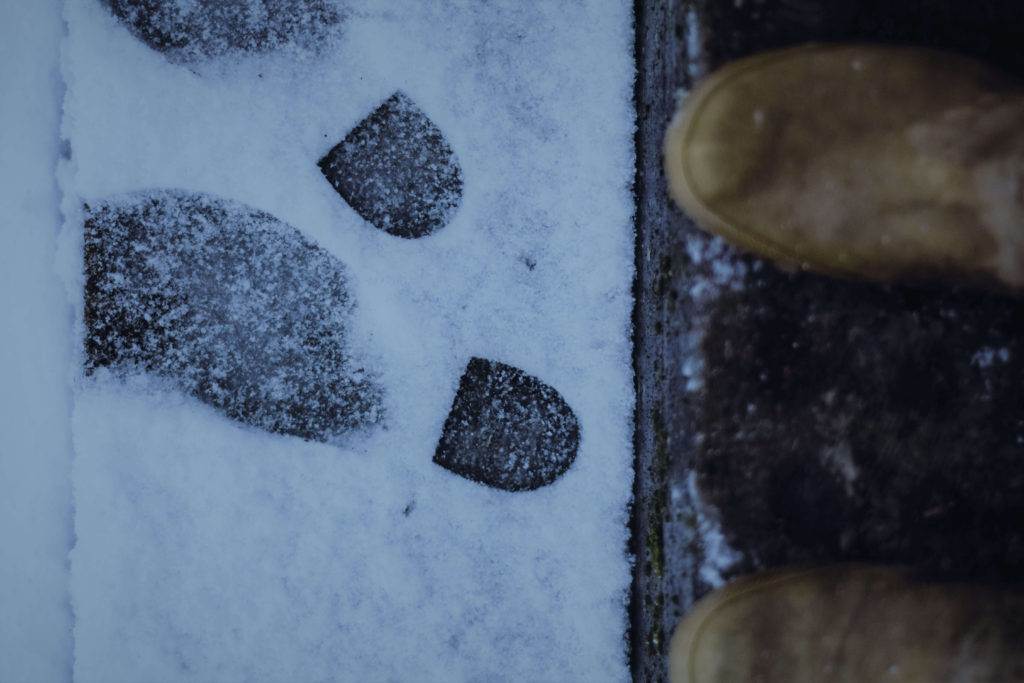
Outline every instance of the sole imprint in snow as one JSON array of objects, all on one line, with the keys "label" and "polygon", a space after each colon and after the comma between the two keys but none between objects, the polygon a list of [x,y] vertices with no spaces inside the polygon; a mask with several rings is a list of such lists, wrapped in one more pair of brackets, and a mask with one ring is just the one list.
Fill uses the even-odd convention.
[{"label": "sole imprint in snow", "polygon": [[511,366],[474,357],[464,372],[433,461],[455,473],[477,482],[508,491],[531,490],[552,483],[570,467],[576,456],[580,437],[578,424],[574,413],[555,389]]},{"label": "sole imprint in snow", "polygon": [[332,0],[250,0],[243,2],[220,0],[99,0],[137,38],[175,63],[187,63],[233,53],[260,53],[288,47],[316,52],[330,39],[339,33],[344,17]]},{"label": "sole imprint in snow", "polygon": [[353,305],[342,264],[322,249],[304,239],[298,231],[267,214],[228,200],[178,191],[155,191],[133,194],[85,206],[85,271],[86,375],[104,366],[122,377],[139,372],[153,373],[240,422],[273,432],[333,443],[346,433],[381,421],[381,390],[353,356],[347,345],[346,325]]},{"label": "sole imprint in snow", "polygon": [[325,176],[343,198],[362,218],[385,232],[403,238],[423,237],[447,225],[460,203],[463,183],[461,169],[451,148],[438,127],[402,92],[397,92],[354,128],[318,162]]}]

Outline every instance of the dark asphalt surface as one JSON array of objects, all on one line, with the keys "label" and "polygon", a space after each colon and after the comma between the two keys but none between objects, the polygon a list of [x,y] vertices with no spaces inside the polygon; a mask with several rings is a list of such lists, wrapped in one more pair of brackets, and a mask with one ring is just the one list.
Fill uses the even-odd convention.
[{"label": "dark asphalt surface", "polygon": [[1024,302],[982,293],[902,288],[846,283],[806,274],[789,274],[708,238],[668,200],[660,156],[662,135],[675,107],[675,93],[725,62],[767,49],[810,42],[865,41],[927,45],[974,55],[1024,78],[1024,5],[1014,0],[966,2],[905,0],[642,0],[637,3],[637,305],[635,318],[637,385],[637,474],[632,543],[637,560],[632,600],[631,659],[635,680],[663,680],[670,631],[692,602],[710,589],[701,572],[715,566],[706,555],[702,527],[713,518],[739,558],[722,572],[725,578],[787,563],[863,560],[911,564],[928,573],[982,579],[1024,577]]}]

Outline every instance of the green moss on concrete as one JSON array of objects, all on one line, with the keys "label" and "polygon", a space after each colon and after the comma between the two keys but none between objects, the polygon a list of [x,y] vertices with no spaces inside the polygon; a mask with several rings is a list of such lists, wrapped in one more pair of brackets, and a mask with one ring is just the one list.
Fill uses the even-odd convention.
[{"label": "green moss on concrete", "polygon": [[647,548],[648,556],[654,574],[660,579],[664,570],[664,540],[663,525],[667,516],[667,486],[666,479],[669,465],[668,450],[668,436],[665,420],[660,410],[654,410],[651,417],[654,440],[654,453],[647,476],[654,486],[647,502],[648,518]]},{"label": "green moss on concrete", "polygon": [[662,297],[669,292],[672,282],[673,272],[671,258],[668,254],[664,253],[659,256],[659,264],[658,271],[653,284],[653,289],[655,296]]},{"label": "green moss on concrete", "polygon": [[647,637],[646,648],[648,656],[657,656],[664,652],[665,642],[665,632],[663,624],[664,612],[664,601],[663,594],[658,593],[654,598],[649,608],[651,611],[651,621],[652,625],[648,632]]},{"label": "green moss on concrete", "polygon": [[663,539],[659,521],[653,519],[648,530],[647,540],[646,544],[648,556],[653,573],[660,579],[663,575]]},{"label": "green moss on concrete", "polygon": [[663,478],[667,472],[669,463],[668,452],[668,434],[664,417],[660,410],[655,409],[652,414],[652,422],[655,446],[654,455],[652,462],[652,475]]}]

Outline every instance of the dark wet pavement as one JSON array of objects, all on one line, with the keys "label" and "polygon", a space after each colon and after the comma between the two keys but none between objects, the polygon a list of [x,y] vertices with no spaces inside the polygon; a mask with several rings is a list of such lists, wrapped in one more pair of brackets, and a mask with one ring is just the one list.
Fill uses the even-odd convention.
[{"label": "dark wet pavement", "polygon": [[[767,567],[793,563],[865,560],[911,564],[929,573],[977,578],[1024,578],[1024,302],[982,293],[889,287],[840,282],[808,274],[789,274],[707,237],[668,200],[660,159],[661,137],[675,107],[675,93],[725,62],[767,49],[815,41],[876,41],[927,45],[971,54],[1024,78],[1024,55],[1018,39],[1024,29],[1024,5],[1014,2],[749,0],[680,2],[651,0],[638,4],[638,152],[637,467],[634,549],[638,556],[632,611],[632,663],[636,680],[661,680],[670,630],[694,600],[711,589],[708,579],[725,579]],[[707,530],[715,526],[736,554],[712,556]]]}]

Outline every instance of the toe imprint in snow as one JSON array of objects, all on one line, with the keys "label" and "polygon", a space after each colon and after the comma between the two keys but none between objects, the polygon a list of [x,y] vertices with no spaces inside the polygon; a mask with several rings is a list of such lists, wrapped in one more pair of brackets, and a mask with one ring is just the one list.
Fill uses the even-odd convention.
[{"label": "toe imprint in snow", "polygon": [[340,30],[344,17],[330,0],[252,0],[248,2],[226,2],[222,0],[100,0],[134,36],[152,48],[163,53],[174,63],[188,63],[232,53],[259,53],[289,47],[315,52]]},{"label": "toe imprint in snow", "polygon": [[137,372],[153,373],[240,422],[273,432],[326,442],[336,442],[346,433],[381,421],[381,388],[348,347],[346,327],[353,306],[343,265],[292,228],[269,215],[237,203],[203,194],[155,189],[85,206],[84,266],[85,270],[86,374],[105,366],[121,377]]},{"label": "toe imprint in snow", "polygon": [[508,491],[532,490],[552,483],[570,467],[576,456],[579,442],[579,427],[574,413],[555,389],[511,366],[474,357],[464,372],[433,461],[455,473],[477,482]]},{"label": "toe imprint in snow", "polygon": [[318,162],[326,178],[351,207],[364,219],[378,228],[398,237],[409,238],[423,237],[443,227],[450,221],[461,200],[463,182],[461,169],[451,148],[439,129],[404,93],[397,92],[354,128]]}]

